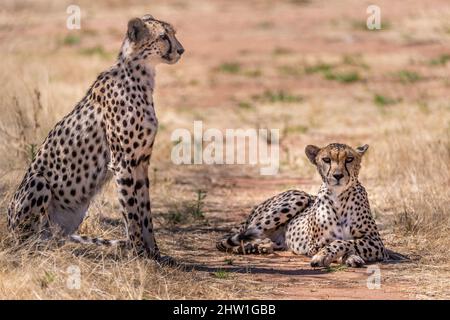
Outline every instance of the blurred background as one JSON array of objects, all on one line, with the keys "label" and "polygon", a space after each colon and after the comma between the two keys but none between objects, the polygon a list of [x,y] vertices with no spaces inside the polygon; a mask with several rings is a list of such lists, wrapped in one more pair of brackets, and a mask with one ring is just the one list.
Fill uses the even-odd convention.
[{"label": "blurred background", "polygon": [[[9,199],[40,144],[56,122],[77,104],[97,75],[114,63],[126,31],[127,20],[151,13],[155,18],[169,22],[177,29],[177,36],[187,51],[176,65],[162,65],[157,69],[155,103],[160,125],[149,174],[152,184],[153,206],[163,250],[182,260],[213,262],[217,254],[212,252],[215,239],[242,220],[252,206],[290,187],[316,192],[321,180],[305,157],[303,149],[308,143],[322,146],[337,141],[355,146],[366,143],[371,146],[362,164],[361,180],[368,190],[373,211],[388,247],[415,257],[413,266],[394,268],[392,278],[409,285],[399,291],[413,297],[448,297],[450,273],[448,247],[450,245],[450,3],[445,0],[378,1],[341,0],[330,3],[324,0],[2,1],[0,5],[0,212],[5,212]],[[257,166],[177,166],[169,158],[173,144],[169,135],[178,127],[192,130],[194,120],[203,120],[204,128],[280,128],[280,174],[269,177],[260,176]],[[114,185],[110,183],[94,202],[82,232],[104,235],[121,234]],[[200,286],[213,284],[228,290],[229,298],[245,289],[220,282],[221,274],[207,281],[199,275],[198,288],[188,294],[180,288],[178,280],[169,279],[172,297],[223,297],[225,289],[216,291],[214,294]],[[381,30],[367,30],[367,6],[377,4],[381,10]],[[72,3],[81,9],[81,29],[67,30],[66,20],[71,15],[65,11]],[[0,295],[28,297],[26,291],[13,291],[15,278],[8,273],[11,289],[0,288]],[[119,288],[105,286],[99,294],[90,297],[128,297],[110,292],[121,292]],[[150,297],[161,297],[144,284],[141,290]],[[270,294],[256,285],[253,296]],[[35,270],[28,270],[27,259],[20,266],[34,278]],[[54,290],[52,295],[64,296],[65,291]],[[44,296],[52,297],[45,289],[37,289]],[[235,279],[245,283],[249,279],[239,275]],[[0,224],[5,229],[5,216],[3,215]],[[224,266],[223,256],[215,262]]]}]

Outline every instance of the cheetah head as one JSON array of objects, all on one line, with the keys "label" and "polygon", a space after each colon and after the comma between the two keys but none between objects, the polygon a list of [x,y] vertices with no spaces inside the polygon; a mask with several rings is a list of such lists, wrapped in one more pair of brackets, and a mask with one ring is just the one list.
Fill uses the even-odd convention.
[{"label": "cheetah head", "polygon": [[330,188],[338,192],[339,193],[348,188],[352,184],[357,181],[362,157],[369,147],[367,144],[354,149],[347,145],[336,143],[332,143],[325,147],[321,148],[313,145],[309,145],[305,148],[305,152],[310,161],[316,166],[321,176],[324,183]]},{"label": "cheetah head", "polygon": [[173,64],[179,60],[184,51],[183,47],[176,37],[174,28],[168,23],[154,19],[151,15],[146,15],[141,18],[137,18],[131,19],[128,23],[127,35],[122,48],[122,55],[127,60],[140,60],[153,66],[160,63]]}]

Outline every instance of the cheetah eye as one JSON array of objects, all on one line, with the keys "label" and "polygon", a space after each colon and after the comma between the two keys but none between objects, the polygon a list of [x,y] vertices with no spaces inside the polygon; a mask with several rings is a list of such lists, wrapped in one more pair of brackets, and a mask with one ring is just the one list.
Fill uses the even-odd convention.
[{"label": "cheetah eye", "polygon": [[331,161],[331,159],[327,157],[323,157],[325,158],[322,158],[322,161],[326,163],[330,163]]},{"label": "cheetah eye", "polygon": [[355,159],[352,157],[347,157],[345,161],[346,163],[350,163]]}]

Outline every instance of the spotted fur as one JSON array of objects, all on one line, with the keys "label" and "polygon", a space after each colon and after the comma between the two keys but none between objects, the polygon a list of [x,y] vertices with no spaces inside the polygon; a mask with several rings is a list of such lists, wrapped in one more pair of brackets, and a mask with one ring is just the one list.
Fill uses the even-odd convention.
[{"label": "spotted fur", "polygon": [[[359,181],[358,176],[362,157],[367,149],[367,145],[354,149],[346,145],[334,143],[322,148],[314,146],[307,146],[306,153],[309,159],[316,167],[322,178],[323,183],[318,193],[315,197],[300,191],[290,191],[282,193],[264,202],[253,210],[247,223],[243,224],[238,232],[218,242],[217,248],[224,251],[228,250],[235,253],[270,252],[270,249],[258,250],[259,243],[264,239],[269,238],[273,243],[271,249],[288,249],[297,254],[303,254],[312,257],[311,265],[315,267],[325,267],[336,261],[351,266],[361,266],[366,262],[386,260],[389,255],[383,244],[372,216],[366,191]],[[307,199],[301,205],[291,208],[294,194],[301,199]],[[283,215],[283,208],[288,208],[294,212],[289,218]],[[256,232],[254,220],[263,228]],[[282,241],[278,243],[274,240],[273,233]],[[281,224],[275,225],[279,220],[283,219]]]},{"label": "spotted fur", "polygon": [[[155,66],[160,63],[172,64],[178,61],[184,50],[176,38],[174,29],[171,25],[147,15],[129,21],[128,28],[117,62],[108,70],[100,74],[83,98],[70,113],[55,125],[39,149],[24,178],[14,195],[8,209],[8,227],[19,240],[35,235],[45,238],[60,236],[69,238],[74,242],[107,245],[130,245],[139,253],[145,253],[157,259],[160,255],[154,236],[150,206],[148,168],[158,124],[152,97],[154,86]],[[126,225],[127,238],[123,240],[92,239],[74,234],[83,220],[93,197],[113,174],[115,179],[121,211]]]},{"label": "spotted fur", "polygon": [[222,251],[230,251],[236,253],[267,253],[276,250],[281,250],[286,249],[285,238],[285,230],[288,222],[293,218],[305,210],[313,201],[314,197],[304,192],[295,190],[289,190],[267,200],[254,208],[246,221],[233,233],[216,243],[216,248]]}]

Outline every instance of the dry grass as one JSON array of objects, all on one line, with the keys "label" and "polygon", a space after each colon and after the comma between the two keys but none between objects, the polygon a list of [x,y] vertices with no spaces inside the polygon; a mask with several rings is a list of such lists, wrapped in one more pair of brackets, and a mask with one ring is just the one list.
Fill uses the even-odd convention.
[{"label": "dry grass", "polygon": [[[239,3],[222,0],[195,2],[166,1],[148,6],[147,1],[132,1],[132,5],[117,0],[80,2],[83,14],[82,29],[76,32],[65,29],[65,9],[69,2],[43,1],[6,1],[0,15],[1,62],[0,67],[0,211],[4,213],[9,200],[35,150],[55,123],[80,100],[97,74],[112,64],[121,42],[127,18],[149,12],[175,25],[187,52],[179,64],[158,68],[156,102],[160,127],[151,167],[152,193],[158,240],[163,251],[181,260],[202,267],[193,272],[155,266],[152,262],[134,258],[125,253],[67,245],[40,250],[13,247],[7,235],[5,214],[0,220],[0,298],[63,299],[136,299],[280,297],[281,287],[289,282],[302,281],[302,275],[273,278],[273,274],[219,271],[229,265],[231,257],[211,254],[214,239],[242,218],[251,206],[276,192],[293,187],[315,192],[320,181],[303,154],[304,145],[312,143],[322,145],[337,141],[354,145],[367,143],[371,146],[362,170],[361,179],[368,189],[373,209],[387,245],[414,258],[414,263],[389,269],[389,277],[406,287],[411,298],[450,297],[448,289],[450,232],[450,142],[449,61],[444,57],[450,41],[450,8],[445,1],[433,0],[434,6],[417,1],[407,4],[380,1],[387,28],[374,33],[364,30],[365,8],[347,0],[333,8],[325,2],[253,1]],[[279,128],[282,133],[280,175],[269,179],[259,177],[257,168],[246,166],[174,166],[170,160],[170,133],[177,128],[192,128],[193,120],[203,120],[206,128]],[[112,237],[123,235],[113,186],[109,184],[93,203],[81,231],[88,234]],[[71,265],[80,266],[83,283],[80,290],[67,289],[67,267]],[[193,217],[198,189],[207,191],[200,215]],[[247,258],[231,258],[244,269],[259,263]],[[337,278],[347,273],[335,272]]]}]

